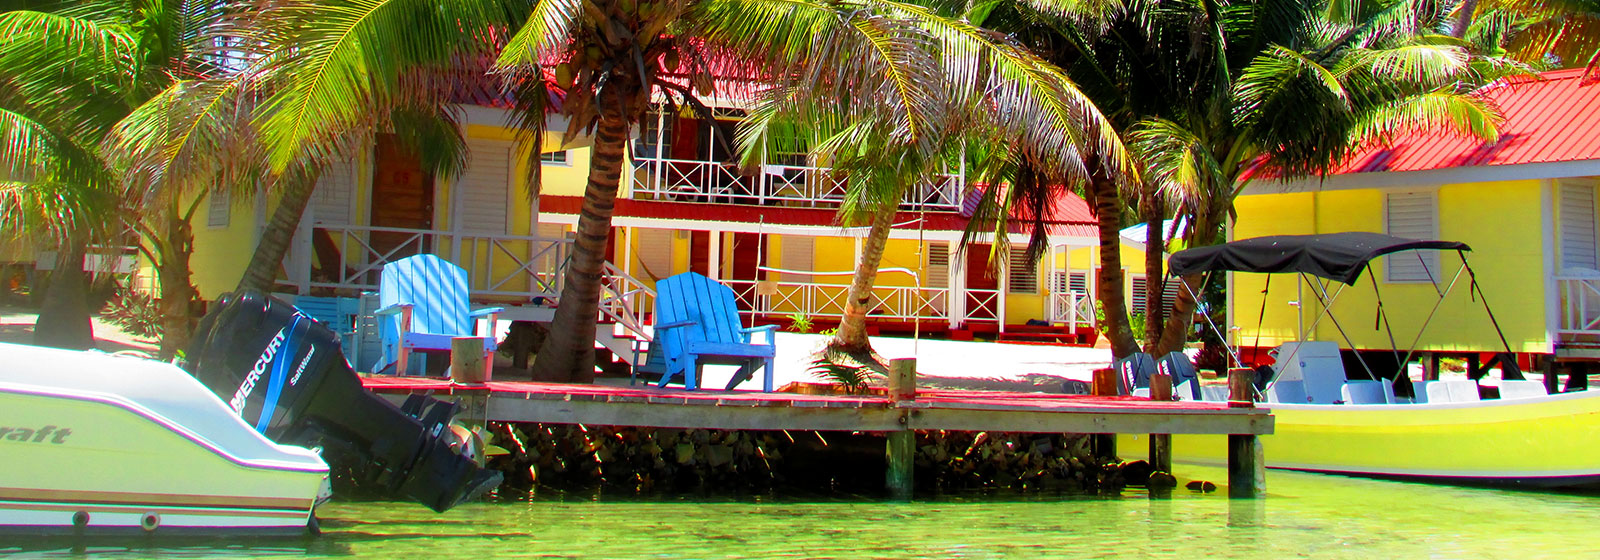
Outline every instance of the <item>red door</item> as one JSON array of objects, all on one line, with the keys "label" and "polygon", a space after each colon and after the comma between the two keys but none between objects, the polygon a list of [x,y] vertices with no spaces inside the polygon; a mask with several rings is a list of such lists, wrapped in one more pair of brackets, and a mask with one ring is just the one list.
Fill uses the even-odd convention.
[{"label": "red door", "polygon": [[966,250],[966,304],[968,317],[979,319],[995,319],[999,303],[996,291],[999,284],[991,269],[990,262],[991,244],[970,244]]},{"label": "red door", "polygon": [[710,236],[708,231],[692,231],[690,237],[690,270],[709,277],[709,250]]},{"label": "red door", "polygon": [[[433,176],[422,169],[420,157],[390,134],[378,134],[376,139],[371,209],[371,225],[377,227],[400,228],[422,230],[432,229],[434,191]],[[394,251],[387,259],[392,260],[432,250],[424,245],[424,240],[408,232],[373,232],[370,237],[371,247],[381,255]]]}]

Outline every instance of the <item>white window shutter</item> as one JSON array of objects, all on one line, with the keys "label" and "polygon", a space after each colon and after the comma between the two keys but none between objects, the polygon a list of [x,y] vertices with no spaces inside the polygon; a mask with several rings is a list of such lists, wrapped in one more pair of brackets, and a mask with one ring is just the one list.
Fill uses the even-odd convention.
[{"label": "white window shutter", "polygon": [[1600,270],[1600,253],[1597,249],[1597,236],[1595,198],[1595,187],[1592,181],[1573,179],[1562,179],[1560,183],[1560,214],[1559,219],[1561,251],[1561,267],[1589,270]]},{"label": "white window shutter", "polygon": [[933,288],[948,288],[949,272],[949,247],[948,242],[931,242],[928,246],[928,264],[926,268],[926,278],[922,279],[922,285]]},{"label": "white window shutter", "polygon": [[508,230],[508,215],[511,178],[511,146],[501,142],[468,140],[469,160],[465,171],[457,181],[459,208],[456,215],[459,222],[455,229],[460,232],[490,234],[505,234]]},{"label": "white window shutter", "polygon": [[670,230],[641,228],[633,230],[637,236],[635,255],[644,275],[655,280],[663,279],[672,275],[672,242],[673,234]]},{"label": "white window shutter", "polygon": [[211,228],[227,228],[230,224],[231,200],[230,193],[225,190],[218,190],[210,193],[207,212],[207,226]]},{"label": "white window shutter", "polygon": [[1007,283],[1009,292],[1016,294],[1036,294],[1038,290],[1038,277],[1036,269],[1037,262],[1030,265],[1027,258],[1025,246],[1013,246],[1009,253],[1009,262]]},{"label": "white window shutter", "polygon": [[[1428,240],[1437,239],[1437,204],[1434,192],[1394,192],[1385,194],[1385,219],[1386,233],[1393,236],[1413,239]],[[1385,257],[1384,265],[1386,280],[1390,282],[1431,282],[1440,279],[1439,253],[1435,251],[1403,251]]]},{"label": "white window shutter", "polygon": [[311,203],[311,218],[314,223],[333,225],[347,225],[353,222],[353,207],[355,180],[355,170],[352,162],[339,162],[327,166],[318,180]]},{"label": "white window shutter", "polygon": [[[800,235],[784,235],[782,239],[780,251],[780,268],[797,271],[813,271],[814,265],[814,237]],[[815,276],[790,273],[782,275],[782,280],[790,282],[815,282]]]},{"label": "white window shutter", "polygon": [[1148,300],[1147,287],[1147,278],[1143,275],[1131,275],[1130,280],[1130,295],[1129,293],[1130,314],[1139,315],[1144,315],[1146,304]]}]

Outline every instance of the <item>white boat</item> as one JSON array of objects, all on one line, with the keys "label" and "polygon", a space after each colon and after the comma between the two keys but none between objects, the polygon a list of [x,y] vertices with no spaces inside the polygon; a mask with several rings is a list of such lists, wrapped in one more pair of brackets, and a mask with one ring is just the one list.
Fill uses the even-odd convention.
[{"label": "white boat", "polygon": [[[1500,361],[1504,377],[1493,390],[1483,390],[1478,379],[1413,381],[1406,366],[1416,354],[1409,348],[1386,368],[1353,355],[1366,379],[1348,378],[1338,344],[1330,341],[1286,342],[1271,353],[1274,360],[1259,399],[1274,414],[1274,433],[1261,437],[1267,467],[1308,471],[1450,483],[1532,487],[1600,487],[1600,448],[1592,444],[1600,435],[1600,391],[1551,392],[1540,381],[1524,380],[1513,359]],[[1465,271],[1469,288],[1476,290],[1476,280],[1466,259],[1467,245],[1445,241],[1411,240],[1370,233],[1349,233],[1255,238],[1177,252],[1170,260],[1174,274],[1229,272],[1298,273],[1311,285],[1322,309],[1316,320],[1329,319],[1342,335],[1346,330],[1331,312],[1333,300],[1378,256],[1406,250],[1457,251],[1463,265],[1439,297],[1441,303]],[[1225,464],[1223,436],[1181,436],[1172,438],[1173,459],[1184,462]],[[1118,363],[1129,386],[1138,386],[1157,365],[1148,355]],[[1188,361],[1179,354],[1162,358],[1160,367],[1174,377],[1198,382]],[[1184,386],[1174,393],[1219,401],[1229,400],[1226,386]],[[1146,442],[1143,436],[1123,436],[1125,448],[1138,450]],[[1330,293],[1328,283],[1342,283]]]},{"label": "white boat", "polygon": [[132,534],[305,534],[315,521],[314,510],[330,494],[327,464],[310,449],[273,443],[248,425],[208,388],[177,366],[146,359],[0,343],[0,532],[81,535]]}]

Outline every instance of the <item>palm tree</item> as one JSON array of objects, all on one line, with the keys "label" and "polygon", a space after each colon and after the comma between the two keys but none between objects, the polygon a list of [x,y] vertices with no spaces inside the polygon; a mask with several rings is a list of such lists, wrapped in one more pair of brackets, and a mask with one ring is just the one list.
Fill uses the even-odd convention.
[{"label": "palm tree", "polygon": [[[593,377],[593,343],[604,251],[629,136],[657,95],[691,106],[696,93],[708,91],[714,69],[758,77],[777,85],[806,83],[808,88],[784,88],[788,106],[806,107],[862,98],[875,102],[852,105],[845,113],[897,126],[891,138],[906,145],[931,145],[934,138],[924,132],[942,109],[921,80],[949,75],[964,78],[934,81],[974,105],[997,88],[1047,107],[1057,89],[1035,86],[1036,61],[995,35],[914,5],[878,0],[541,0],[535,3],[478,1],[348,0],[322,3],[286,2],[266,11],[279,25],[280,82],[267,102],[261,129],[279,169],[334,138],[373,123],[371,107],[389,107],[416,94],[406,86],[435,72],[495,52],[526,152],[540,148],[548,111],[557,110],[569,119],[568,138],[584,133],[593,135],[593,155],[573,252],[551,333],[533,366],[536,379],[586,381]],[[1018,130],[1061,132],[1071,127],[1059,116],[1026,121],[1037,114],[1017,114],[1007,122]],[[548,72],[565,93],[558,110],[552,106]],[[1045,148],[1063,146],[1059,135],[1038,143]]]},{"label": "palm tree", "polygon": [[[891,82],[903,92],[893,96],[848,97],[848,92],[829,91],[810,75],[782,74],[740,130],[747,163],[757,161],[773,143],[803,139],[812,161],[827,162],[848,185],[839,221],[871,224],[847,294],[844,317],[828,348],[865,364],[873,362],[865,325],[875,278],[897,212],[906,193],[915,186],[930,184],[938,173],[968,155],[965,146],[974,145],[973,155],[988,153],[981,146],[1020,145],[1010,157],[1027,164],[1052,181],[1081,181],[1093,174],[1084,160],[1104,162],[1103,171],[1113,178],[1129,165],[1121,143],[1093,103],[1056,67],[1039,58],[1011,38],[969,23],[991,7],[958,7],[964,11],[939,11],[953,6],[925,7],[901,4],[892,12],[915,24],[908,37],[917,52],[936,63]],[[1077,5],[1037,2],[1032,7],[1054,13],[1077,9]],[[826,99],[850,99],[849,104],[819,102],[818,92]],[[918,100],[919,106],[904,105],[908,99]]]},{"label": "palm tree", "polygon": [[[1470,91],[1503,71],[1520,71],[1520,66],[1475,55],[1466,44],[1445,35],[1451,23],[1447,11],[1434,4],[1406,2],[1364,3],[1357,9],[1333,9],[1333,2],[1311,4],[1274,0],[1235,5],[1193,0],[1183,2],[1139,3],[1112,18],[1087,26],[1066,22],[1025,26],[1018,33],[1051,59],[1062,63],[1109,114],[1134,153],[1145,182],[1129,186],[1136,201],[1141,187],[1154,189],[1185,218],[1184,235],[1191,245],[1214,244],[1231,212],[1232,202],[1250,178],[1263,175],[1292,178],[1326,173],[1362,142],[1379,141],[1401,128],[1440,127],[1487,138],[1496,136],[1497,112]],[[1181,347],[1187,338],[1202,277],[1186,277],[1158,340],[1148,350],[1162,354]],[[1117,239],[1108,235],[1108,212],[1121,211],[1121,203],[1108,202],[1115,188],[1091,188],[1091,201],[1101,210],[1102,256],[1116,255]],[[1100,283],[1100,298],[1108,317],[1121,312],[1120,284]],[[1119,357],[1138,349],[1130,335],[1112,331],[1113,353]],[[1116,270],[1121,262],[1102,262],[1102,273]]]},{"label": "palm tree", "polygon": [[[2,100],[18,119],[8,122],[12,131],[35,130],[53,133],[70,149],[49,150],[54,154],[69,154],[71,167],[25,171],[30,162],[55,161],[54,156],[12,151],[5,154],[14,176],[32,178],[16,185],[16,192],[68,192],[95,196],[94,224],[70,218],[56,225],[64,245],[36,332],[39,342],[85,347],[92,344],[82,278],[83,249],[91,239],[122,243],[131,229],[142,254],[157,266],[163,331],[160,357],[168,359],[187,344],[196,292],[189,278],[192,216],[215,187],[250,183],[237,172],[247,162],[232,145],[238,138],[240,104],[229,84],[204,81],[222,73],[222,61],[208,28],[229,13],[216,2],[171,2],[137,8],[121,1],[79,2],[55,12],[15,11],[0,14],[0,71],[9,79]],[[92,209],[58,202],[56,210],[65,218],[83,215]],[[57,324],[72,333],[71,340],[56,337]]]}]

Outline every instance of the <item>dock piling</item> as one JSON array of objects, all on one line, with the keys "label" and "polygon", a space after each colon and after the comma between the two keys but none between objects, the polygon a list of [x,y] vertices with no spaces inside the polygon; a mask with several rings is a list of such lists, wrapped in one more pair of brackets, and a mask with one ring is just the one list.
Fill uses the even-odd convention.
[{"label": "dock piling", "polygon": [[[1149,462],[1156,471],[1170,473],[1172,468],[1171,441],[1171,434],[1150,434],[1149,449],[1150,458]],[[1172,400],[1172,380],[1169,374],[1158,373],[1152,376],[1150,383],[1150,398],[1154,401],[1163,402]]]},{"label": "dock piling", "polygon": [[[912,409],[902,408],[899,412],[899,429],[888,433],[886,445],[887,470],[885,475],[887,488],[893,500],[910,500],[914,486],[913,476],[915,445],[915,436],[909,425],[908,416]],[[889,380],[889,394],[895,403],[915,400],[916,390],[916,358],[911,358],[891,360]]]},{"label": "dock piling", "polygon": [[[1265,494],[1265,471],[1264,452],[1258,436],[1251,434],[1232,434],[1228,436],[1229,454],[1229,494],[1231,498],[1259,498]],[[1229,375],[1229,405],[1233,408],[1254,408],[1254,372],[1250,370],[1232,370]]]},{"label": "dock piling", "polygon": [[[1094,370],[1091,387],[1091,396],[1117,396],[1121,394],[1119,387],[1118,370],[1110,368]],[[1090,442],[1091,452],[1095,458],[1102,460],[1117,460],[1115,433],[1095,433],[1090,436]]]}]

